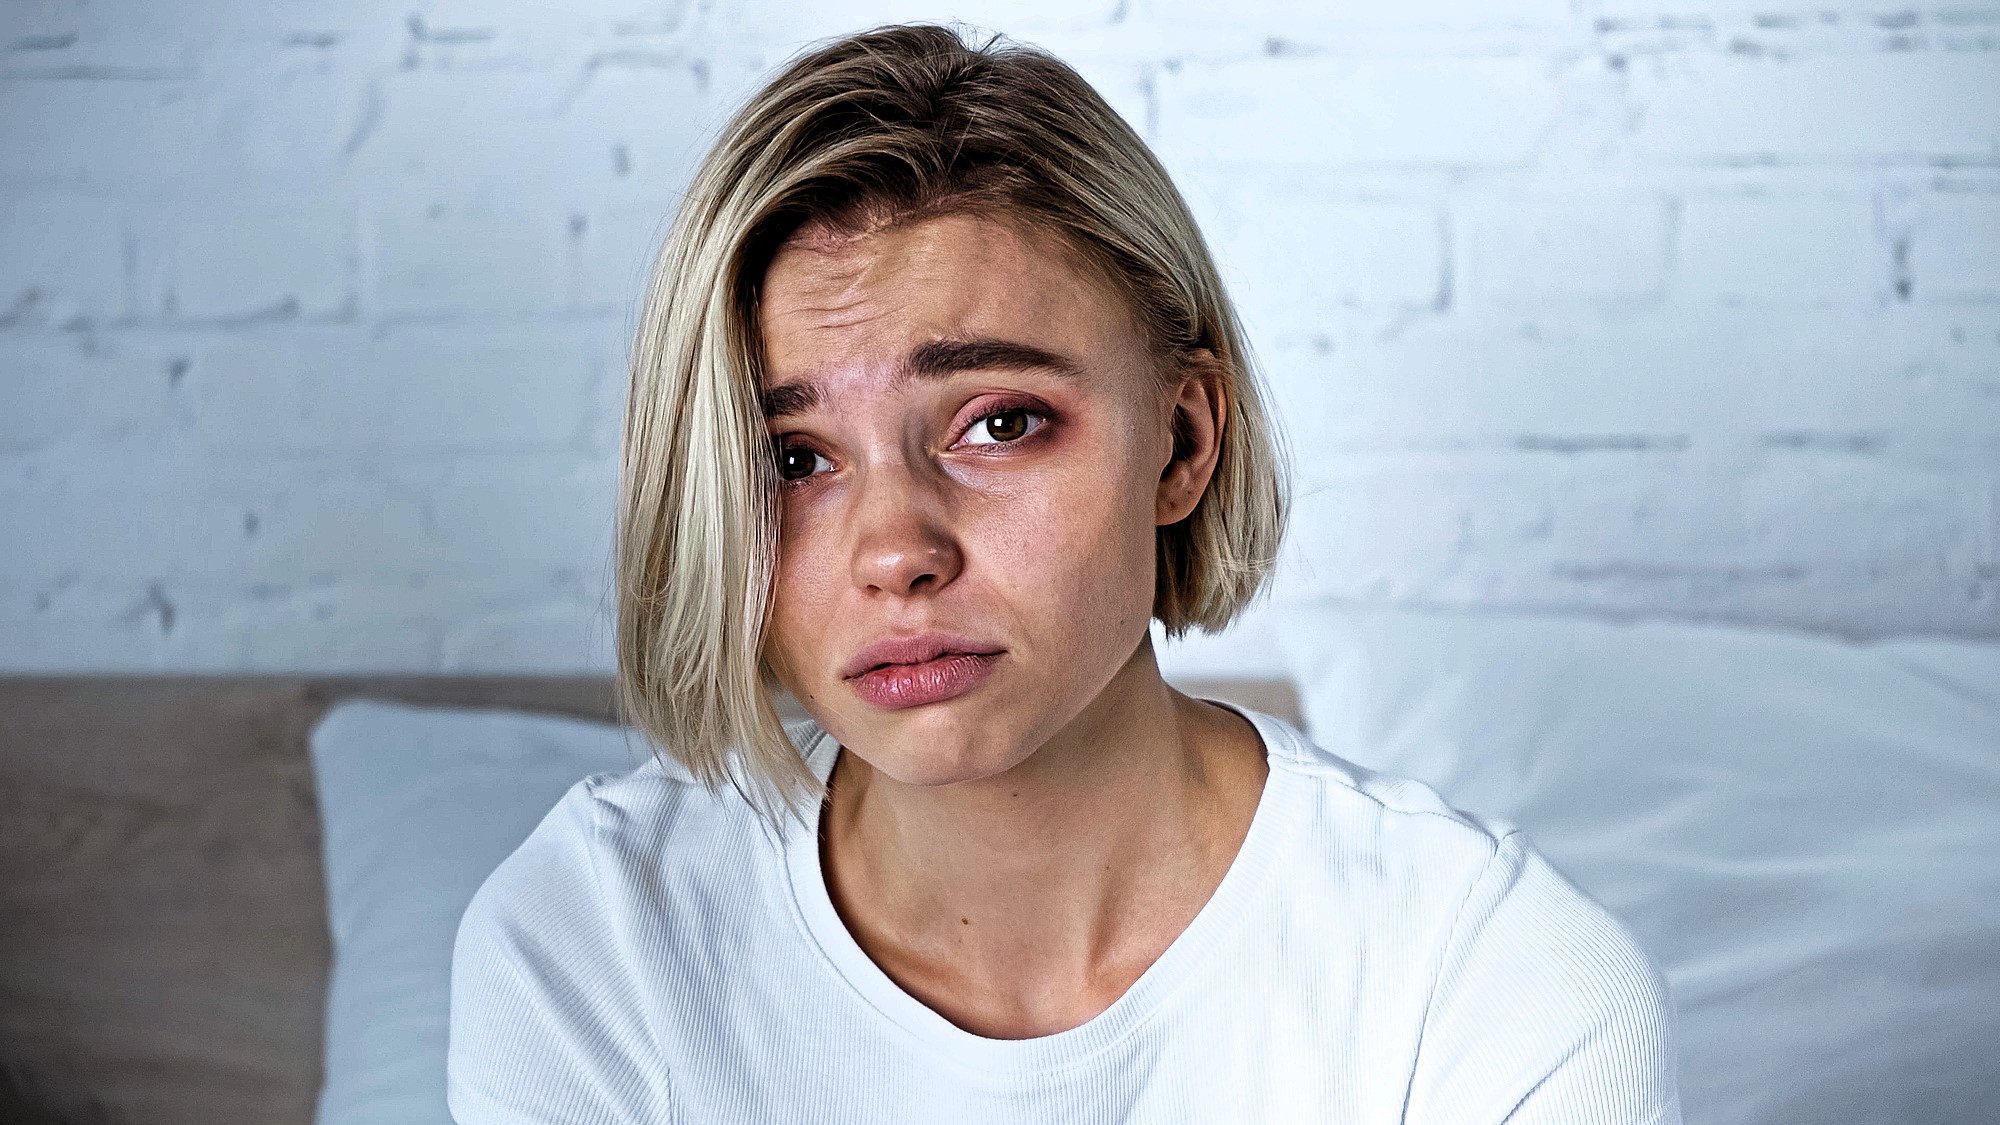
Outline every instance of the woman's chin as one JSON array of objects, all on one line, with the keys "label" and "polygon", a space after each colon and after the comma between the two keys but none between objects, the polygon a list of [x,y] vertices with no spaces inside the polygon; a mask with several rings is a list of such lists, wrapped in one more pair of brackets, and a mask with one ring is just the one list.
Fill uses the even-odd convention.
[{"label": "woman's chin", "polygon": [[884,777],[902,785],[930,788],[983,780],[1010,771],[1033,753],[1033,745],[994,737],[968,738],[921,730],[906,730],[874,739],[843,741],[844,747]]},{"label": "woman's chin", "polygon": [[886,778],[903,785],[933,787],[977,781],[1008,772],[1026,760],[1060,728],[1048,713],[1019,706],[1017,689],[996,690],[1000,685],[989,681],[953,698],[905,708],[881,709],[855,697],[820,720],[845,748]]}]

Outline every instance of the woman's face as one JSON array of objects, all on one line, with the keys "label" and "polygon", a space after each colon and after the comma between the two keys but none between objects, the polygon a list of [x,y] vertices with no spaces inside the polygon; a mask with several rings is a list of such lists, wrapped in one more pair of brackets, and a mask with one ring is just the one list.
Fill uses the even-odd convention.
[{"label": "woman's face", "polygon": [[959,214],[845,240],[809,228],[783,246],[766,272],[759,324],[766,363],[761,388],[782,482],[781,550],[765,655],[777,677],[848,750],[899,782],[932,785],[989,777],[1018,765],[1082,712],[1132,656],[1146,635],[1155,589],[1155,526],[1185,516],[1193,503],[1162,479],[1174,457],[1171,421],[1177,395],[1162,383],[1124,299],[1065,255],[1050,234]]}]

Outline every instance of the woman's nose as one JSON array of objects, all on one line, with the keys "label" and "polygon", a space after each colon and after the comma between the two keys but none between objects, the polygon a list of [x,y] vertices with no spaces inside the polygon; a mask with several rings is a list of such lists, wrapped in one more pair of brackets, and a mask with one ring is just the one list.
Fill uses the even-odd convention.
[{"label": "woman's nose", "polygon": [[963,569],[963,556],[949,525],[943,498],[935,496],[909,473],[875,471],[861,489],[863,494],[851,513],[856,522],[852,566],[855,585],[871,595],[879,592],[899,597],[935,592],[952,582]]}]

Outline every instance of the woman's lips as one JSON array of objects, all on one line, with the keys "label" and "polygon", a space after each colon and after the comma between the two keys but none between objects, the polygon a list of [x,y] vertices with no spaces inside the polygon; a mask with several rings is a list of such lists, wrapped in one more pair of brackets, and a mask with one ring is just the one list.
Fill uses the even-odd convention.
[{"label": "woman's lips", "polygon": [[887,710],[896,710],[948,700],[969,691],[989,675],[1002,653],[951,652],[917,663],[884,665],[847,679],[864,701]]}]

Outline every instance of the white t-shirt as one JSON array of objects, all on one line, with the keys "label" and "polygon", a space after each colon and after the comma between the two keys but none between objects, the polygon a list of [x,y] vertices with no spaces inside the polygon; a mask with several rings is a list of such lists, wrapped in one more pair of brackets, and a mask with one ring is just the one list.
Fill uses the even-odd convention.
[{"label": "white t-shirt", "polygon": [[[1622,925],[1554,869],[1509,823],[1453,811],[1426,785],[1369,771],[1324,751],[1279,718],[1244,710],[1263,738],[1271,770],[1239,854],[1193,922],[1121,998],[1082,1026],[1026,1040],[987,1039],[960,1029],[901,989],[862,952],[830,904],[813,833],[772,833],[732,788],[715,794],[660,761],[579,782],[478,892],[460,923],[453,962],[448,1104],[459,1125],[642,1123],[1054,1123],[1325,1122],[1343,1125],[1680,1125],[1671,1004],[1664,980]],[[818,775],[827,777],[839,746],[808,722],[789,728]]]}]

